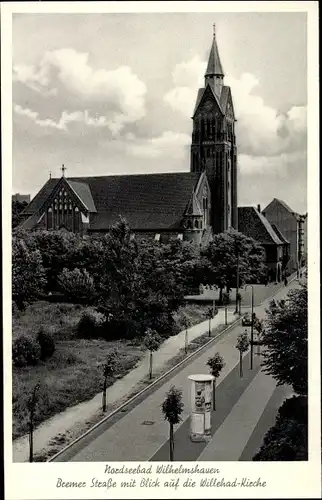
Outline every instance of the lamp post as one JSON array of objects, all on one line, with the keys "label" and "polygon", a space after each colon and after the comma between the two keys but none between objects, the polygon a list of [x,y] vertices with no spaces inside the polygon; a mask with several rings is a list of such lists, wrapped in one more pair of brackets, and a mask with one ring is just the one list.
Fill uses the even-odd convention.
[{"label": "lamp post", "polygon": [[246,285],[245,289],[247,289],[247,287],[251,287],[252,290],[251,295],[251,331],[250,350],[250,355],[251,353],[250,360],[250,369],[254,368],[253,367],[253,326],[254,320],[253,316],[254,302],[254,290],[253,285],[249,284],[247,285]]},{"label": "lamp post", "polygon": [[239,312],[238,302],[239,292],[239,251],[237,248],[237,264],[236,281],[236,307],[235,314],[238,314]]}]

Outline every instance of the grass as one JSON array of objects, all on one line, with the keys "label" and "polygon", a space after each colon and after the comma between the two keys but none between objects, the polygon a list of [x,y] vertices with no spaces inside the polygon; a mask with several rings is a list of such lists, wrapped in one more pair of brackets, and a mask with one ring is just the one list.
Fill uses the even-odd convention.
[{"label": "grass", "polygon": [[[12,321],[12,334],[13,340],[23,333],[35,337],[41,327],[52,334],[55,341],[56,349],[52,357],[45,361],[40,361],[37,365],[23,368],[13,368],[13,440],[28,432],[29,414],[27,407],[28,401],[35,385],[39,382],[40,386],[36,408],[34,424],[38,425],[47,419],[71,406],[90,399],[102,390],[102,371],[101,366],[108,352],[112,349],[117,349],[119,362],[115,377],[108,380],[108,386],[112,385],[115,379],[120,378],[133,369],[145,353],[145,348],[138,342],[121,340],[109,342],[105,340],[97,339],[86,340],[77,338],[76,333],[76,327],[81,317],[84,312],[94,312],[93,308],[69,304],[51,303],[40,301],[30,305],[24,312],[14,311]],[[206,307],[198,304],[189,304],[181,308],[175,315],[175,321],[182,330],[182,317],[187,316],[193,325],[205,320]]]}]

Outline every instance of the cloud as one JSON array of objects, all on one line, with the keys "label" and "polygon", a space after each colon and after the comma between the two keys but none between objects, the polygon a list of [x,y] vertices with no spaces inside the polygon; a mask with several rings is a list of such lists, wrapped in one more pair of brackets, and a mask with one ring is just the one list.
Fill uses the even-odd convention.
[{"label": "cloud", "polygon": [[114,130],[117,130],[117,127],[115,127],[115,123],[110,122],[105,116],[100,116],[94,117],[89,114],[88,110],[82,111],[74,111],[70,113],[66,111],[63,111],[58,121],[53,120],[48,118],[44,119],[39,119],[39,113],[28,108],[23,108],[18,104],[14,104],[14,112],[18,115],[31,119],[33,122],[41,127],[50,127],[65,131],[66,133],[68,130],[68,125],[74,123],[86,125],[92,127],[108,127],[110,128],[114,126]]},{"label": "cloud", "polygon": [[[16,64],[13,68],[13,80],[21,83],[35,91],[47,96],[65,92],[78,97],[81,102],[85,102],[88,106],[98,103],[104,111],[99,120],[110,129],[113,134],[117,134],[126,124],[133,123],[144,117],[146,113],[145,104],[146,86],[132,70],[129,66],[121,66],[113,70],[95,69],[89,64],[89,54],[78,52],[72,48],[64,48],[59,50],[47,51],[37,65]],[[94,124],[91,118],[89,122],[83,121],[88,124]],[[98,124],[97,120],[93,121]]]},{"label": "cloud", "polygon": [[[292,168],[294,164],[299,164],[302,166],[302,170],[305,171],[307,155],[305,151],[296,151],[289,153],[284,153],[273,156],[253,156],[245,154],[238,154],[238,161],[239,171],[242,176],[261,176],[265,175],[267,177],[281,179],[285,179],[290,175],[292,175]],[[295,173],[293,169],[293,174]]]},{"label": "cloud", "polygon": [[18,115],[31,119],[33,122],[41,127],[49,127],[63,130],[67,130],[64,123],[61,119],[58,123],[53,120],[48,118],[44,119],[40,119],[39,117],[39,113],[28,108],[24,108],[17,104],[14,104],[14,112]]},{"label": "cloud", "polygon": [[280,153],[306,148],[306,107],[294,106],[286,113],[282,114],[276,109],[264,102],[263,98],[253,93],[260,84],[259,80],[255,76],[248,73],[244,73],[237,79],[227,77],[224,82],[231,87],[237,121],[236,128],[236,135],[240,153],[257,156],[273,156]]},{"label": "cloud", "polygon": [[202,61],[196,56],[189,61],[183,62],[176,65],[172,73],[172,79],[174,87],[171,89],[164,95],[163,100],[173,109],[181,112],[187,117],[191,117],[193,113],[194,105],[196,98],[196,93],[198,88],[203,86],[203,80],[200,76],[204,74],[205,62]]},{"label": "cloud", "polygon": [[[281,114],[277,109],[266,103],[260,95],[256,94],[260,88],[260,80],[250,73],[243,73],[240,78],[225,77],[225,84],[231,87],[236,117],[236,136],[239,153],[251,156],[274,156],[280,153],[291,152],[297,150],[304,150],[306,146],[306,133],[307,123],[306,115],[307,111],[305,106],[295,106],[289,109],[287,113]],[[200,81],[200,75],[204,74],[206,62],[195,57],[190,61],[177,64],[172,74],[173,86],[164,96],[163,100],[173,109],[182,113],[187,117],[192,115],[196,99],[198,88],[204,87],[204,80]]]},{"label": "cloud", "polygon": [[145,140],[137,140],[131,133],[126,137],[127,141],[125,143],[126,149],[128,153],[137,157],[146,158],[155,158],[163,156],[165,158],[184,158],[185,148],[191,144],[191,138],[189,135],[181,133],[177,133],[170,131],[165,131],[162,135]]}]

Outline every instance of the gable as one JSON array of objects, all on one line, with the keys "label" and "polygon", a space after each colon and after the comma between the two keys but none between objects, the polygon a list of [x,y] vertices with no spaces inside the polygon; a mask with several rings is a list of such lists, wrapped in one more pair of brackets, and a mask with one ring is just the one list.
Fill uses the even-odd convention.
[{"label": "gable", "polygon": [[202,197],[208,197],[208,202],[210,206],[211,197],[210,188],[206,173],[205,170],[200,177],[198,183],[196,187],[195,193],[197,197],[198,200],[201,201]]},{"label": "gable", "polygon": [[209,84],[203,89],[199,89],[197,99],[197,101],[194,113],[193,118],[197,115],[202,114],[208,114],[213,113],[214,115],[223,116],[223,113],[217,98],[211,88]]},{"label": "gable", "polygon": [[276,198],[275,198],[266,206],[268,207],[264,208],[262,212],[269,217],[277,218],[277,219],[281,217],[281,216],[286,217],[289,219],[294,219],[296,222],[296,213],[282,200],[280,200]]},{"label": "gable", "polygon": [[82,200],[76,192],[71,186],[65,177],[62,177],[58,182],[47,199],[42,206],[37,212],[44,212],[49,206],[53,204],[57,204],[57,206],[69,205],[71,203],[76,205],[79,209],[81,211],[87,214],[89,210]]}]

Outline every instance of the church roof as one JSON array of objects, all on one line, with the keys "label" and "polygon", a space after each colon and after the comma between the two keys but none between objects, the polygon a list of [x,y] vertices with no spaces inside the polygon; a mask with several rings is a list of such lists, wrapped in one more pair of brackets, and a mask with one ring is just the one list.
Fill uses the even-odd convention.
[{"label": "church roof", "polygon": [[[180,221],[185,211],[192,192],[196,187],[201,173],[184,172],[180,173],[148,174],[66,178],[66,180],[75,191],[85,206],[90,210],[90,230],[105,230],[118,221],[120,216],[126,219],[133,230],[174,229],[179,226]],[[26,208],[25,215],[31,215],[38,212],[59,181],[59,179],[50,179]]]},{"label": "church roof", "polygon": [[283,244],[271,225],[264,215],[258,211],[255,207],[238,207],[238,227],[239,231],[263,244],[272,244],[281,245]]},{"label": "church roof", "polygon": [[78,182],[71,180],[66,179],[68,183],[77,195],[89,212],[95,212],[97,211],[94,203],[90,189],[88,184],[83,182]]},{"label": "church roof", "polygon": [[36,195],[31,201],[27,207],[21,212],[21,215],[31,215],[38,211],[42,206],[58,183],[60,179],[56,178],[50,178],[44,185]]},{"label": "church roof", "polygon": [[207,68],[205,76],[209,76],[216,75],[224,76],[222,65],[220,60],[219,53],[216,40],[215,32],[214,32],[212,44],[209,56]]}]

